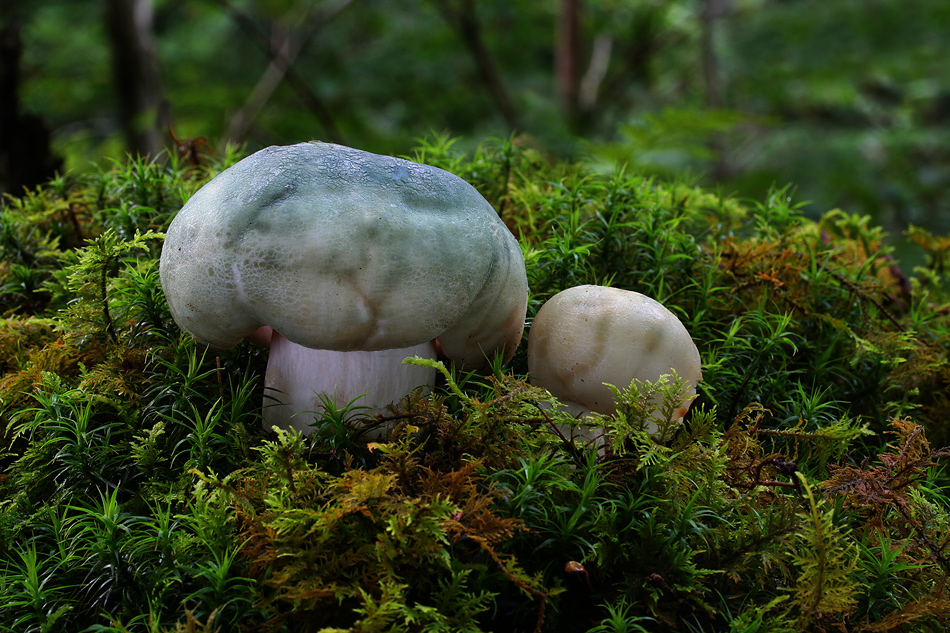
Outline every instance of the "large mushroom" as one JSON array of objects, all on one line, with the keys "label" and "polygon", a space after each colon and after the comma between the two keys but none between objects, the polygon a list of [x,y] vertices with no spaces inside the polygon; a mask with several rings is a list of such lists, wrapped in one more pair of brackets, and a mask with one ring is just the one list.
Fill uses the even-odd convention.
[{"label": "large mushroom", "polygon": [[434,383],[434,369],[401,363],[407,356],[435,357],[437,349],[463,369],[482,369],[496,353],[510,359],[521,339],[527,302],[527,281],[521,248],[489,203],[469,184],[445,170],[319,141],[261,150],[222,172],[190,198],[168,228],[160,263],[161,281],[172,315],[180,327],[213,348],[225,349],[272,327],[265,386],[280,403],[264,407],[265,424],[309,432],[313,416],[299,414],[320,409],[320,393],[333,398],[340,405],[367,393],[359,402],[378,411],[417,387]]},{"label": "large mushroom", "polygon": [[546,389],[564,405],[567,412],[576,417],[582,417],[591,412],[609,415],[616,411],[613,394],[605,382],[624,390],[635,380],[655,382],[673,370],[690,385],[690,392],[676,415],[683,416],[702,376],[700,355],[696,346],[682,322],[669,310],[657,301],[640,293],[610,287],[583,285],[565,290],[555,295],[541,307],[529,331],[527,355],[531,383]]}]

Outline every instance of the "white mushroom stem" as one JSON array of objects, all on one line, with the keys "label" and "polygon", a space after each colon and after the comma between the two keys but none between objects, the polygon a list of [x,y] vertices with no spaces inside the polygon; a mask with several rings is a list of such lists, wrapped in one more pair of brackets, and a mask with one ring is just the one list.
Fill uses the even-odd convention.
[{"label": "white mushroom stem", "polygon": [[[358,397],[354,406],[371,408],[358,410],[369,415],[384,414],[387,406],[400,400],[416,388],[424,386],[428,392],[435,383],[435,368],[401,363],[406,358],[414,356],[436,359],[435,345],[430,341],[412,347],[377,351],[349,351],[345,352],[307,348],[292,342],[274,330],[270,345],[269,357],[265,379],[265,399],[263,411],[265,427],[295,428],[306,435],[313,431],[314,413],[323,410],[320,393],[330,397],[340,409]],[[375,436],[384,434],[388,429],[379,429]]]}]

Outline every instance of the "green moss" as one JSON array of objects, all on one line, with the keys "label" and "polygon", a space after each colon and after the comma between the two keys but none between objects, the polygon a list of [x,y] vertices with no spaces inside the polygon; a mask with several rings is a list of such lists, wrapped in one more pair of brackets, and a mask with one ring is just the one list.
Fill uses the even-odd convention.
[{"label": "green moss", "polygon": [[64,177],[20,199],[6,198],[0,216],[0,496],[0,630],[137,631],[206,630],[330,630],[563,631],[944,630],[950,613],[943,591],[949,573],[950,505],[944,491],[950,377],[946,261],[950,239],[914,229],[909,234],[927,253],[926,265],[909,272],[892,259],[879,228],[837,209],[809,221],[781,188],[760,203],[736,200],[683,183],[653,181],[630,173],[592,174],[575,165],[550,162],[518,139],[482,145],[471,155],[455,154],[446,138],[420,146],[417,157],[465,177],[487,197],[522,244],[531,288],[527,329],[541,304],[563,288],[586,283],[609,284],[655,297],[680,317],[701,350],[704,380],[684,426],[668,425],[658,440],[638,428],[664,400],[676,401],[676,381],[617,386],[621,413],[603,421],[610,450],[569,442],[571,420],[553,411],[549,394],[527,384],[524,346],[509,364],[496,363],[488,377],[445,369],[435,394],[409,396],[392,410],[393,440],[367,444],[360,434],[375,423],[353,406],[316,412],[312,437],[267,433],[260,423],[265,352],[245,344],[218,356],[204,350],[172,323],[156,272],[160,235],[186,197],[236,156],[205,167],[186,168],[171,161],[130,161],[79,179]]}]

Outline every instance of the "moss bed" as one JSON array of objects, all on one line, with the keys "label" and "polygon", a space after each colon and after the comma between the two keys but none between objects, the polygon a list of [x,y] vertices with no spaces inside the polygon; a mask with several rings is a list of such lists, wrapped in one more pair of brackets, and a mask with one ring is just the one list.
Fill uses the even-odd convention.
[{"label": "moss bed", "polygon": [[523,246],[531,292],[526,331],[542,302],[566,287],[597,283],[635,290],[659,300],[683,320],[702,354],[704,380],[685,422],[654,439],[642,431],[654,393],[676,402],[676,381],[619,386],[620,413],[602,420],[611,448],[601,452],[554,431],[570,421],[542,406],[552,397],[526,382],[525,348],[486,377],[445,370],[433,395],[411,395],[391,409],[392,439],[367,443],[361,434],[380,420],[361,417],[358,404],[316,412],[310,437],[264,430],[261,423],[262,379],[267,351],[247,343],[216,355],[181,333],[170,317],[157,275],[162,233],[181,206],[207,179],[239,158],[238,152],[126,161],[81,178],[65,176],[19,198],[4,198],[0,218],[0,591],[0,632],[257,631],[593,631],[943,631],[950,621],[947,474],[950,309],[944,280],[950,239],[911,228],[907,235],[924,252],[925,264],[910,271],[892,258],[881,231],[865,218],[832,209],[817,220],[805,218],[784,188],[760,202],[738,200],[682,182],[659,182],[622,171],[606,175],[547,158],[522,139],[487,142],[470,154],[457,152],[447,137],[425,140],[410,158],[445,168],[469,181],[491,202]]}]

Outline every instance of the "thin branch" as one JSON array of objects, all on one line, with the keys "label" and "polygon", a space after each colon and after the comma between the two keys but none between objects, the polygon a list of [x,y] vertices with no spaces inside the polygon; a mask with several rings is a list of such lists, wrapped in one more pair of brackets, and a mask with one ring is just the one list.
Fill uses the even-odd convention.
[{"label": "thin branch", "polygon": [[565,448],[576,462],[583,467],[584,461],[578,449],[572,440],[568,439],[542,408],[539,403],[533,402],[534,405],[540,412],[549,425],[559,437]]},{"label": "thin branch", "polygon": [[608,34],[600,34],[595,38],[589,66],[581,81],[579,99],[580,106],[585,112],[593,111],[597,104],[600,90],[608,69],[613,47],[613,40]]},{"label": "thin branch", "polygon": [[569,119],[573,119],[576,115],[579,101],[579,78],[578,67],[580,32],[579,26],[581,11],[580,0],[560,0],[560,6],[556,47],[556,69],[557,81],[562,101]]},{"label": "thin branch", "polygon": [[713,109],[721,108],[724,102],[720,62],[716,46],[716,22],[726,14],[727,10],[725,0],[703,0],[700,16],[701,36],[701,61],[703,81],[707,106]]},{"label": "thin branch", "polygon": [[[272,56],[267,68],[252,91],[245,104],[232,118],[228,133],[228,137],[240,142],[246,137],[250,127],[257,119],[268,101],[285,78],[303,49],[321,28],[348,6],[354,0],[337,0],[322,10],[314,9],[295,34],[283,29],[276,29],[279,37],[270,48]],[[339,132],[334,132],[337,137]]]},{"label": "thin branch", "polygon": [[455,30],[468,50],[475,63],[479,79],[488,91],[509,128],[513,130],[522,130],[520,120],[493,56],[486,45],[482,36],[482,27],[477,16],[474,0],[461,0],[459,8],[454,7],[451,0],[432,0],[445,21]]},{"label": "thin branch", "polygon": [[318,31],[351,4],[354,0],[337,0],[312,12],[306,23],[306,27],[299,29],[294,38],[285,32],[275,44],[258,27],[251,16],[234,7],[228,0],[212,0],[227,11],[239,26],[269,58],[269,64],[242,108],[232,119],[228,134],[230,138],[241,141],[279,85],[286,80],[306,106],[318,120],[324,129],[329,140],[339,143],[345,142],[331,110],[312,88],[307,80],[294,69],[293,65],[302,50]]},{"label": "thin branch", "polygon": [[945,573],[950,574],[950,560],[942,552],[943,546],[939,546],[931,540],[919,522],[909,515],[905,508],[898,503],[892,503],[892,505],[904,519],[905,523],[913,528],[918,537],[930,551],[939,565],[943,568]]}]

